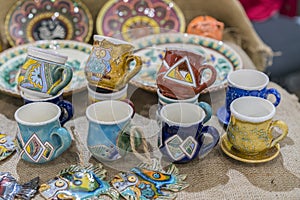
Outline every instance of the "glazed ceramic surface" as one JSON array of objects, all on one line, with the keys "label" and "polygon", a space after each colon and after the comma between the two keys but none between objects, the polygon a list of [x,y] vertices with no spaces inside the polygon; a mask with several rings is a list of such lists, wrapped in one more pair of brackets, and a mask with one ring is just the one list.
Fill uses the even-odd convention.
[{"label": "glazed ceramic surface", "polygon": [[92,165],[85,167],[74,165],[60,171],[58,175],[44,183],[39,187],[39,194],[46,199],[99,199],[101,195],[109,195],[113,199],[118,199],[118,193],[111,190],[112,189],[108,182],[104,180],[106,177],[106,170],[102,168],[103,167],[99,164],[96,166],[92,166]]},{"label": "glazed ceramic surface", "polygon": [[234,148],[232,144],[228,140],[226,132],[222,137],[221,139],[220,146],[223,152],[230,157],[236,160],[247,163],[262,163],[267,162],[272,160],[278,156],[280,152],[280,144],[278,143],[273,147],[267,150],[268,151],[260,152],[259,154],[251,155],[247,155],[242,153]]},{"label": "glazed ceramic surface", "polygon": [[18,85],[21,91],[23,91],[27,96],[38,97],[47,97],[54,96],[60,92],[63,88],[67,86],[72,79],[73,73],[71,66],[65,65],[66,60],[67,62],[67,57],[57,53],[57,52],[51,50],[38,48],[34,47],[29,47],[27,50],[27,57],[25,61],[20,70],[18,78]]},{"label": "glazed ceramic surface", "polygon": [[17,136],[18,150],[20,157],[26,161],[33,163],[39,163],[39,164],[48,162],[56,158],[62,154],[66,150],[70,147],[72,140],[70,133],[64,128],[60,126],[59,117],[61,114],[60,108],[56,105],[52,103],[46,102],[37,102],[24,105],[17,110],[14,115],[18,125],[19,129]]},{"label": "glazed ceramic surface", "polygon": [[[213,39],[194,35],[175,33],[170,33],[166,34],[158,34],[145,37],[132,41],[136,50],[136,55],[139,55],[142,59],[143,64],[141,71],[129,82],[148,91],[156,92],[157,89],[156,80],[157,73],[162,63],[162,59],[164,56],[166,47],[174,47],[174,46],[182,48],[191,49],[201,54],[206,56],[206,59],[210,65],[214,66],[217,72],[217,77],[215,83],[200,93],[204,93],[221,89],[227,85],[227,75],[232,71],[243,68],[242,60],[241,59],[237,52],[224,43]],[[204,76],[208,77],[210,76],[209,71],[206,71]]]},{"label": "glazed ceramic surface", "polygon": [[53,40],[57,39],[64,40],[74,40],[82,42],[88,42],[92,34],[93,26],[93,20],[90,12],[83,2],[79,0],[63,0],[57,1],[41,0],[37,1],[27,0],[22,0],[16,2],[10,9],[5,20],[5,32],[10,45],[15,46],[40,40]]},{"label": "glazed ceramic surface", "polygon": [[88,44],[83,43],[74,41],[60,40],[56,40],[52,41],[40,41],[29,44],[21,45],[7,50],[0,53],[0,90],[14,96],[20,97],[19,91],[17,87],[18,82],[17,79],[19,71],[26,59],[27,55],[27,51],[28,47],[32,46],[41,48],[46,49],[50,49],[54,50],[60,54],[68,56],[67,64],[72,67],[73,73],[73,77],[69,85],[64,88],[64,95],[68,95],[74,92],[80,91],[86,88],[87,82],[84,73],[84,68],[87,60],[91,51],[92,46]]},{"label": "glazed ceramic surface", "polygon": [[[143,163],[127,172],[123,172],[116,174],[112,180],[111,179],[111,184],[115,190],[117,190],[124,199],[128,200],[137,199],[135,200],[162,199],[175,199],[177,195],[173,192],[178,192],[184,189],[190,185],[185,182],[186,175],[182,174],[179,174],[178,170],[175,165],[170,165],[166,172],[156,160],[151,163]],[[164,193],[164,190],[169,191]]]},{"label": "glazed ceramic surface", "polygon": [[87,61],[85,69],[85,74],[88,81],[89,85],[96,87],[113,91],[118,91],[123,88],[128,83],[130,79],[140,71],[142,63],[140,57],[133,54],[133,47],[130,43],[120,40],[114,38],[97,35],[94,35],[94,42],[93,46],[92,51]]},{"label": "glazed ceramic surface", "polygon": [[[288,127],[286,123],[280,120],[273,120],[273,116],[275,115],[275,106],[269,101],[262,98],[256,97],[247,96],[238,98],[231,103],[230,107],[231,115],[229,123],[226,131],[229,142],[231,142],[234,148],[244,154],[250,155],[254,155],[267,150],[275,146],[278,142],[282,140],[287,136],[288,132]],[[277,136],[273,136],[273,130],[275,127],[280,129],[282,133]]]},{"label": "glazed ceramic surface", "polygon": [[52,97],[48,98],[30,98],[24,95],[24,94],[21,90],[21,96],[25,104],[36,102],[48,102],[53,103],[59,106],[62,111],[60,116],[59,119],[62,126],[69,120],[73,117],[74,112],[74,108],[71,102],[68,101],[63,99],[63,97],[62,92]]},{"label": "glazed ceramic surface", "polygon": [[0,134],[0,161],[5,159],[11,155],[13,154],[16,149],[16,140],[12,137],[8,135],[1,133]]},{"label": "glazed ceramic surface", "polygon": [[[211,117],[211,113],[210,113],[199,106],[194,104],[186,103],[172,103],[174,104],[169,104],[163,107],[160,112],[160,117],[162,122],[160,134],[158,138],[158,145],[160,150],[168,161],[179,163],[185,163],[190,161],[194,159],[198,156],[203,156],[214,148],[217,144],[219,140],[219,133],[214,127],[210,126],[203,126],[204,123],[208,121]],[[208,144],[203,144],[204,138],[208,135],[212,136],[212,141]]]},{"label": "glazed ceramic surface", "polygon": [[[205,57],[195,51],[190,50],[181,48],[171,47],[167,48],[160,68],[157,73],[156,83],[161,93],[165,96],[175,99],[184,99],[191,98],[198,94],[205,89],[211,85],[215,82],[217,73],[214,67],[206,63]],[[204,71],[209,71],[208,73],[210,74],[209,79],[205,77]]]},{"label": "glazed ceramic surface", "polygon": [[217,114],[218,117],[221,122],[226,125],[228,124],[230,115],[230,105],[232,101],[240,97],[247,96],[253,96],[260,97],[266,99],[272,94],[275,98],[275,102],[272,103],[276,106],[280,103],[281,97],[280,93],[276,89],[272,88],[267,88],[268,82],[269,84],[269,79],[267,75],[262,72],[256,70],[246,69],[240,69],[242,70],[237,70],[228,74],[228,86],[226,92],[225,105],[218,109]]},{"label": "glazed ceramic surface", "polygon": [[128,84],[126,84],[126,86],[122,89],[118,91],[114,92],[111,92],[100,90],[97,88],[90,88],[90,86],[87,86],[88,91],[88,95],[89,103],[95,103],[99,101],[108,100],[121,100],[126,99],[127,95]]},{"label": "glazed ceramic surface", "polygon": [[134,112],[133,108],[128,104],[124,102],[115,100],[108,100],[104,101],[101,101],[90,105],[86,110],[86,115],[89,122],[87,142],[88,148],[94,157],[100,161],[114,161],[122,157],[119,151],[120,150],[117,146],[117,141],[122,132],[126,129],[127,126],[130,126],[131,120],[132,115],[133,116]]},{"label": "glazed ceramic surface", "polygon": [[100,35],[113,36],[118,35],[118,38],[123,39],[127,41],[132,41],[142,36],[172,31],[181,32],[185,32],[185,19],[183,14],[179,7],[173,1],[169,0],[146,0],[142,1],[136,0],[130,0],[126,1],[120,0],[108,0],[101,9],[96,20],[96,24],[97,32]]}]

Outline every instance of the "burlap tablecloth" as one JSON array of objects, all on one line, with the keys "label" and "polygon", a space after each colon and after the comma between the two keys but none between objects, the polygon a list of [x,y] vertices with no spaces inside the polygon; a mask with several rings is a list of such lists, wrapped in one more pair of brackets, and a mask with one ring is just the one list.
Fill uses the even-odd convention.
[{"label": "burlap tablecloth", "polygon": [[[230,158],[225,155],[218,146],[214,149],[205,157],[201,159],[197,159],[189,163],[176,165],[179,169],[180,173],[187,174],[187,182],[191,185],[182,192],[177,193],[178,199],[300,199],[300,137],[298,136],[300,131],[299,121],[300,117],[300,105],[296,96],[289,93],[274,83],[270,83],[268,87],[275,87],[281,93],[282,99],[276,110],[276,114],[274,118],[283,120],[289,125],[289,130],[288,137],[284,141],[280,142],[281,148],[279,156],[270,162],[259,164],[248,164],[237,161]],[[75,107],[75,114],[72,120],[66,124],[66,128],[72,133],[73,139],[72,146],[58,158],[46,164],[37,165],[20,160],[16,153],[7,159],[0,162],[0,172],[10,172],[20,183],[24,183],[39,175],[41,184],[53,177],[62,169],[74,164],[79,164],[83,162],[95,164],[99,162],[91,156],[86,147],[87,121],[84,114],[87,100],[86,91],[75,95],[68,99],[72,101]],[[153,119],[157,102],[157,95],[142,90],[130,87],[128,92],[131,100],[135,103],[137,112],[133,121],[138,125],[142,125],[147,139],[151,140],[155,139],[156,131]],[[14,99],[4,94],[0,94],[0,131],[10,135],[15,136],[18,130],[16,122],[14,120],[13,115],[16,109],[23,104],[21,99]],[[223,90],[200,96],[200,99],[208,102],[212,105],[214,113],[220,106],[224,104],[225,90]],[[119,171],[118,166],[109,166],[104,163],[104,168],[108,170],[107,177],[108,181]],[[238,47],[234,47],[240,54],[246,68],[253,68],[253,64],[245,54]],[[215,114],[207,124],[217,127],[221,135],[225,132],[223,128],[219,123]],[[75,127],[75,131],[71,132],[71,127]],[[33,199],[42,199],[39,195]],[[133,160],[138,163],[138,159]]]}]

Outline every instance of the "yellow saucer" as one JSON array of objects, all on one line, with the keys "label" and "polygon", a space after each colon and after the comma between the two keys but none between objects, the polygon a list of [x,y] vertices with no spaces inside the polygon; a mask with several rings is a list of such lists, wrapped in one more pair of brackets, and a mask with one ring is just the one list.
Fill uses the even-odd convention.
[{"label": "yellow saucer", "polygon": [[234,148],[227,138],[227,134],[226,133],[222,136],[221,141],[221,145],[220,145],[223,152],[230,157],[234,159],[242,162],[251,163],[261,163],[269,161],[275,158],[279,155],[280,151],[280,146],[278,142],[274,147],[273,147],[265,151],[255,155],[246,155],[240,152]]}]

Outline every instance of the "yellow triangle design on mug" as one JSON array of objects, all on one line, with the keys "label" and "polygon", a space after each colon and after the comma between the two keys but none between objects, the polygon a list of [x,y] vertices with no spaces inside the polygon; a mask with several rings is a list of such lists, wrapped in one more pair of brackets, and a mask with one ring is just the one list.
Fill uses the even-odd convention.
[{"label": "yellow triangle design on mug", "polygon": [[[190,86],[195,87],[196,87],[195,78],[191,67],[188,59],[186,58],[188,57],[184,57],[177,62],[171,67],[170,67],[164,60],[163,63],[169,69],[164,76],[164,78],[166,78],[181,84]],[[186,63],[187,68],[186,70],[188,71],[180,70],[179,67],[184,63]]]}]

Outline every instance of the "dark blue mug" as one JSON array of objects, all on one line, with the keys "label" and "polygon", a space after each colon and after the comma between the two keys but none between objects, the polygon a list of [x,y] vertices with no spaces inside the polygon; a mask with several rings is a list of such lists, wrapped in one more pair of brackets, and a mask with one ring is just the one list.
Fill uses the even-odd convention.
[{"label": "dark blue mug", "polygon": [[[163,155],[168,161],[176,163],[185,163],[191,161],[197,157],[201,157],[205,155],[213,149],[217,144],[220,138],[219,133],[215,127],[211,126],[204,126],[203,124],[208,121],[211,117],[204,109],[199,106],[195,104],[187,103],[174,103],[172,104],[168,104],[163,107],[160,112],[162,123],[160,134],[158,138],[158,144],[159,148]],[[204,139],[208,136],[212,136],[212,140],[209,144],[204,144]]]},{"label": "dark blue mug", "polygon": [[61,115],[60,115],[59,119],[61,126],[62,126],[73,117],[74,112],[74,108],[71,102],[68,101],[63,99],[63,93],[62,91],[56,95],[52,97],[46,98],[34,98],[25,96],[25,95],[21,90],[21,97],[23,98],[24,104],[26,104],[36,102],[48,102],[53,103],[60,107],[61,111]]},{"label": "dark blue mug", "polygon": [[228,86],[226,92],[225,105],[217,111],[217,115],[219,119],[223,124],[227,125],[229,121],[230,115],[230,104],[236,99],[245,96],[251,96],[260,97],[266,99],[272,94],[275,98],[275,102],[271,102],[276,106],[280,103],[281,97],[280,93],[274,88],[267,88],[269,81],[269,77],[262,72],[256,70],[248,69],[240,69],[230,73],[227,78],[228,82]]}]

